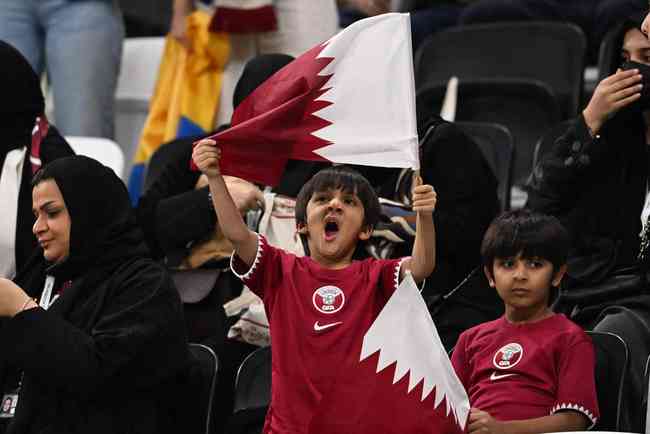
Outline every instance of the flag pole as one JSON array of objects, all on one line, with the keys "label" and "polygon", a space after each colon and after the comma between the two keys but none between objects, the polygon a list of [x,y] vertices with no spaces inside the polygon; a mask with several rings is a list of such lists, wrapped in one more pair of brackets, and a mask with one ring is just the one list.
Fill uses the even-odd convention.
[{"label": "flag pole", "polygon": [[[421,140],[419,141],[418,150],[419,151],[432,135],[436,127],[435,123],[434,125],[429,126],[429,127]],[[420,171],[420,169],[416,169],[413,174],[414,178],[421,178]]]}]

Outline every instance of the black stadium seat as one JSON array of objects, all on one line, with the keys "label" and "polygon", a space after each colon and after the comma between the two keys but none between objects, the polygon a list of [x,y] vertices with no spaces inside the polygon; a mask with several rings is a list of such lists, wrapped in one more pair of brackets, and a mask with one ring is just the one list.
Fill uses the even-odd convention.
[{"label": "black stadium seat", "polygon": [[625,378],[629,363],[629,350],[625,341],[618,335],[608,332],[586,331],[587,335],[591,337],[594,346],[596,362],[595,370],[597,394],[600,413],[600,418],[593,429],[603,431],[619,431],[622,400],[624,390]]},{"label": "black stadium seat", "polygon": [[[459,122],[483,122],[500,124],[508,128],[513,138],[514,147],[513,184],[522,184],[531,172],[534,149],[540,137],[560,119],[557,102],[550,88],[542,82],[530,80],[510,79],[486,80],[460,81],[458,85],[457,107],[455,120]],[[431,83],[419,89],[416,96],[417,112],[420,119],[427,112],[439,112],[446,90],[446,83]]]},{"label": "black stadium seat", "polygon": [[510,191],[512,183],[512,164],[514,153],[513,140],[509,131],[505,126],[494,123],[468,122],[457,122],[456,124],[475,141],[483,153],[498,181],[498,191],[497,193],[502,211],[510,209]]},{"label": "black stadium seat", "polygon": [[424,41],[416,53],[415,66],[416,90],[430,83],[447,82],[452,75],[458,77],[460,81],[483,79],[498,79],[511,78],[541,81],[547,85],[557,97],[560,104],[562,119],[574,117],[580,108],[585,59],[586,39],[579,27],[568,23],[531,21],[533,22],[508,22],[462,26],[438,32]]},{"label": "black stadium seat", "polygon": [[257,349],[247,357],[242,363],[237,374],[235,385],[235,394],[233,414],[228,434],[257,434],[261,433],[266,413],[270,402],[271,390],[271,347]]}]

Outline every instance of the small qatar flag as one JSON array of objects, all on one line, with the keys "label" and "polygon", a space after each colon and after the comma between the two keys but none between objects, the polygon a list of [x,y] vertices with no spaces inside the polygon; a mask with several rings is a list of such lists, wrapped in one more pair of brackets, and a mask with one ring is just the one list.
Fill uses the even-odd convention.
[{"label": "small qatar flag", "polygon": [[221,168],[222,173],[274,186],[279,180],[288,159],[294,159],[402,168],[419,168],[410,23],[408,14],[391,13],[357,21],[324,43],[312,48],[272,76],[247,97],[234,111],[230,128],[211,137],[222,149]]},{"label": "small qatar flag", "polygon": [[365,334],[358,363],[351,366],[339,367],[336,380],[323,395],[317,412],[312,419],[308,434],[402,434],[406,433],[447,434],[464,434],[470,408],[469,400],[463,385],[456,375],[425,304],[412,277],[408,273]]}]

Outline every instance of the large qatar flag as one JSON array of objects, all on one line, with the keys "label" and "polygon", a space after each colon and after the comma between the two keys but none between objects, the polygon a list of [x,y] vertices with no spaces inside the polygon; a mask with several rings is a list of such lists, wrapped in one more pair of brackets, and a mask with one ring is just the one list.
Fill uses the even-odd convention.
[{"label": "large qatar flag", "polygon": [[383,14],[356,22],[325,42],[311,49],[276,73],[249,95],[234,111],[230,128],[213,136],[222,150],[221,165],[222,173],[270,185],[277,183],[289,158],[306,160],[419,169],[410,22],[408,14]]}]

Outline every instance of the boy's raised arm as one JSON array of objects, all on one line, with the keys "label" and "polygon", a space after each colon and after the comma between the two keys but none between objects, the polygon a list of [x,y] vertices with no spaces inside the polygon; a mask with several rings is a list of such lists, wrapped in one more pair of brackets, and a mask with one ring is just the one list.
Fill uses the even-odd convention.
[{"label": "boy's raised arm", "polygon": [[221,152],[214,140],[203,139],[195,146],[192,156],[194,162],[207,178],[214,208],[216,212],[218,221],[224,235],[233,245],[237,254],[247,265],[251,266],[256,256],[258,243],[256,234],[247,227],[227,188],[220,171],[219,163]]},{"label": "boy's raised arm", "polygon": [[416,233],[411,258],[404,263],[401,270],[400,281],[406,271],[410,271],[414,279],[417,283],[421,282],[432,273],[435,267],[436,256],[435,245],[435,228],[432,215],[436,205],[437,199],[436,193],[431,185],[424,185],[421,178],[418,175],[415,180],[415,187],[413,190],[413,210],[417,213],[416,222]]}]

